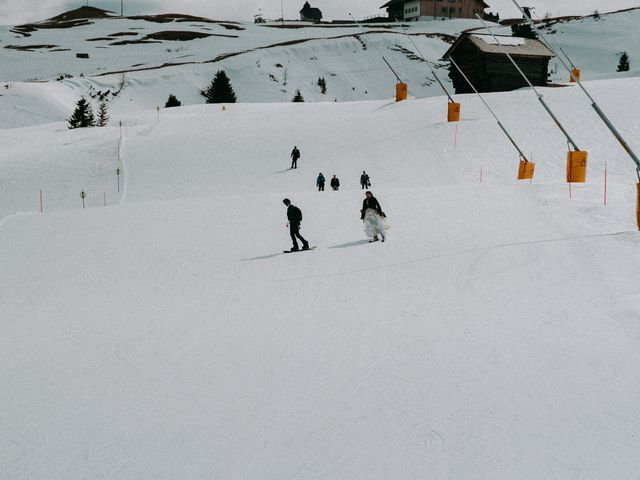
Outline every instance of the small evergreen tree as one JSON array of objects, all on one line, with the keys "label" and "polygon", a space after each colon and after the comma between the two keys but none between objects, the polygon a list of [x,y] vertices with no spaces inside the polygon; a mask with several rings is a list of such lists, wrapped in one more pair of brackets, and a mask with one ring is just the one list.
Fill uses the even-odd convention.
[{"label": "small evergreen tree", "polygon": [[624,72],[629,71],[630,68],[629,57],[626,51],[623,51],[621,55],[617,69],[618,72]]},{"label": "small evergreen tree", "polygon": [[236,103],[236,96],[229,79],[224,70],[220,70],[216,74],[209,87],[205,91],[201,92],[206,99],[206,103],[210,104],[213,103]]},{"label": "small evergreen tree", "polygon": [[91,127],[95,125],[95,120],[92,108],[90,103],[82,96],[81,99],[77,102],[76,107],[71,117],[68,121],[68,129]]},{"label": "small evergreen tree", "polygon": [[296,92],[292,100],[292,102],[304,102],[304,99],[300,91],[301,90],[296,90]]},{"label": "small evergreen tree", "polygon": [[107,126],[109,118],[107,108],[106,101],[105,103],[104,101],[100,103],[99,108],[98,115],[96,123],[96,126],[100,127],[104,127]]},{"label": "small evergreen tree", "polygon": [[181,103],[174,94],[170,94],[164,108],[177,107],[181,106]]},{"label": "small evergreen tree", "polygon": [[317,82],[317,84],[320,88],[321,92],[321,94],[326,94],[327,87],[326,86],[326,82],[324,78],[325,77],[320,77]]}]

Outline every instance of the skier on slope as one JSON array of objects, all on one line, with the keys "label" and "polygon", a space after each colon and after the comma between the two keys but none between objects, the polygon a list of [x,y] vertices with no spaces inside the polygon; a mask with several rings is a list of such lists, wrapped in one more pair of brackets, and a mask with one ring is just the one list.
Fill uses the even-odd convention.
[{"label": "skier on slope", "polygon": [[301,155],[299,149],[295,145],[291,153],[292,163],[290,169],[296,169],[297,167],[297,161],[300,157]]},{"label": "skier on slope", "polygon": [[302,250],[309,250],[309,243],[301,236],[299,231],[302,218],[302,213],[300,209],[291,203],[289,199],[285,198],[283,202],[287,207],[287,217],[289,222],[290,234],[293,244],[291,251],[294,252],[299,250],[297,239],[301,240],[303,244]]},{"label": "skier on slope", "polygon": [[325,178],[321,172],[320,172],[317,178],[316,186],[318,187],[318,191],[324,191],[325,182]]},{"label": "skier on slope", "polygon": [[339,189],[340,185],[339,179],[337,178],[335,174],[334,174],[331,180],[330,184],[333,190],[336,191]]},{"label": "skier on slope", "polygon": [[366,171],[363,171],[363,172],[360,178],[360,182],[362,189],[363,189],[367,188],[371,186],[370,179]]},{"label": "skier on slope", "polygon": [[385,221],[386,215],[382,210],[378,201],[368,189],[365,194],[365,198],[363,202],[363,206],[361,212],[361,220],[363,220],[367,236],[372,238],[371,242],[377,242],[379,234],[383,243],[385,240],[385,232],[389,227]]}]

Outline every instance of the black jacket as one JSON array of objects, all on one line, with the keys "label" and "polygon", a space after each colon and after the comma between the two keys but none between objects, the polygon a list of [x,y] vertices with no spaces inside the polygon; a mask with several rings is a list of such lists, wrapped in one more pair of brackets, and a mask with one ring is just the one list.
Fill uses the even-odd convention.
[{"label": "black jacket", "polygon": [[300,158],[300,151],[296,148],[294,148],[291,153],[291,157],[294,159],[296,159]]},{"label": "black jacket", "polygon": [[361,219],[364,219],[365,213],[367,209],[371,208],[376,210],[378,214],[384,217],[385,215],[383,212],[379,203],[375,197],[371,196],[371,198],[365,198],[363,202],[363,206],[361,212]]},{"label": "black jacket", "polygon": [[340,183],[338,178],[336,177],[337,178],[332,178],[330,184],[332,188],[335,188],[340,186]]},{"label": "black jacket", "polygon": [[300,223],[302,219],[302,213],[300,209],[294,205],[290,204],[287,209],[287,217],[290,223]]},{"label": "black jacket", "polygon": [[370,184],[370,180],[368,175],[366,174],[362,174],[360,180],[361,185],[369,186]]}]

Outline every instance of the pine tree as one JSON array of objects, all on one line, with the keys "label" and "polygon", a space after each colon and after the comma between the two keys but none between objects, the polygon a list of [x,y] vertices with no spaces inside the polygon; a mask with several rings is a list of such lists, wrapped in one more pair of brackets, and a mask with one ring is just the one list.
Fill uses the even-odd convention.
[{"label": "pine tree", "polygon": [[229,79],[224,70],[220,70],[216,74],[209,87],[205,91],[201,92],[206,99],[206,103],[236,103],[236,96]]},{"label": "pine tree", "polygon": [[101,102],[99,106],[99,108],[97,120],[95,124],[99,127],[103,127],[107,126],[109,119],[106,102]]},{"label": "pine tree", "polygon": [[77,102],[76,107],[71,117],[68,121],[68,129],[91,127],[95,125],[95,120],[92,108],[89,102],[83,97],[80,97],[82,98]]},{"label": "pine tree", "polygon": [[182,105],[175,95],[171,94],[170,94],[167,101],[165,105],[165,108],[176,107],[178,107]]},{"label": "pine tree", "polygon": [[624,72],[629,71],[630,68],[629,57],[626,51],[623,51],[621,55],[617,69],[618,72]]},{"label": "pine tree", "polygon": [[324,77],[320,77],[317,82],[317,84],[320,88],[321,92],[321,94],[326,94],[327,89],[326,84]]},{"label": "pine tree", "polygon": [[300,91],[301,90],[296,90],[295,96],[293,97],[292,102],[303,102],[305,101]]}]

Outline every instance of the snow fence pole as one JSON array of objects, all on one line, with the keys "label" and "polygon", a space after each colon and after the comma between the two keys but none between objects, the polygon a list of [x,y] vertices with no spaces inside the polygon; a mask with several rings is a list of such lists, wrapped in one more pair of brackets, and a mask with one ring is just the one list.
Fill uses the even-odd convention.
[{"label": "snow fence pole", "polygon": [[43,213],[43,193],[41,189],[40,192],[40,212]]}]

